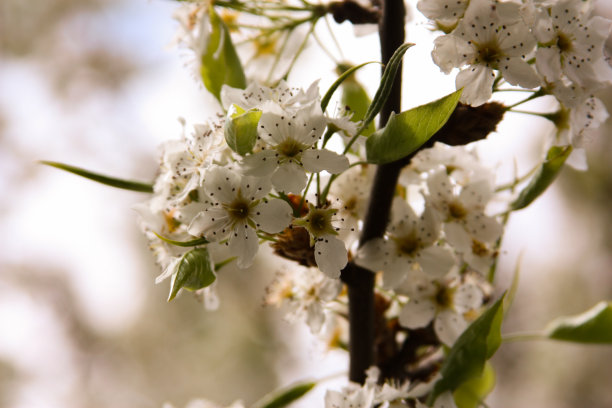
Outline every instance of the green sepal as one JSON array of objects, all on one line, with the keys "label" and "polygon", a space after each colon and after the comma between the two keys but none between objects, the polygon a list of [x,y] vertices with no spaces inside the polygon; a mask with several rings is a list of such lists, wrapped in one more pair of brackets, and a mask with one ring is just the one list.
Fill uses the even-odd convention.
[{"label": "green sepal", "polygon": [[606,301],[601,301],[587,311],[576,316],[562,317],[556,319],[549,324],[545,330],[546,336],[552,339],[582,343],[601,344],[612,344],[612,302]]},{"label": "green sepal", "polygon": [[513,211],[519,210],[525,208],[544,192],[552,183],[555,179],[572,151],[572,145],[565,146],[553,146],[548,150],[545,161],[543,162],[530,182],[521,192],[516,200],[510,206]]},{"label": "green sepal", "polygon": [[212,284],[216,278],[210,256],[206,248],[195,248],[184,254],[176,266],[176,271],[173,279],[168,301],[172,301],[182,288],[192,291],[204,288]]},{"label": "green sepal", "polygon": [[462,384],[453,394],[454,401],[458,408],[476,408],[482,406],[482,402],[493,389],[495,385],[495,372],[490,362],[486,362],[482,375],[471,379]]},{"label": "green sepal", "polygon": [[253,404],[252,408],[282,408],[292,403],[302,397],[316,386],[318,383],[309,381],[310,382],[300,382],[278,390],[276,390],[266,395],[257,402]]},{"label": "green sepal", "polygon": [[60,169],[77,175],[102,184],[122,189],[133,191],[149,193],[153,193],[153,185],[151,184],[135,181],[121,179],[107,176],[96,173],[77,167],[57,162],[49,161],[39,161],[39,163]]},{"label": "green sepal", "polygon": [[235,152],[241,155],[244,155],[251,152],[257,140],[257,127],[263,111],[256,109],[251,109],[246,111],[238,105],[232,104],[229,111],[224,127],[225,140],[230,148]]},{"label": "green sepal", "polygon": [[173,245],[181,247],[191,247],[206,244],[210,242],[203,237],[188,241],[178,241],[172,240],[154,232],[153,232],[157,237],[163,241],[172,245]]},{"label": "green sepal", "polygon": [[482,376],[486,361],[492,356],[501,344],[501,325],[503,318],[503,310],[504,294],[466,329],[457,340],[449,352],[440,370],[442,377],[435,385],[433,390],[428,399],[429,407],[433,404],[438,396],[446,391],[454,391],[469,380]]},{"label": "green sepal", "polygon": [[381,80],[379,87],[369,107],[364,116],[362,127],[358,130],[358,134],[361,134],[368,127],[375,117],[380,111],[386,102],[392,89],[396,74],[401,64],[403,56],[407,50],[409,48],[415,44],[409,43],[405,43],[396,49],[396,50],[386,65]]},{"label": "green sepal", "polygon": [[201,57],[200,74],[206,89],[210,92],[221,102],[220,97],[221,89],[224,84],[236,88],[244,89],[246,86],[246,78],[239,58],[232,42],[229,30],[223,21],[215,11],[211,1],[208,12],[210,25],[210,31]]},{"label": "green sepal", "polygon": [[372,163],[379,164],[387,163],[401,159],[414,152],[432,137],[447,121],[455,109],[461,95],[462,90],[458,90],[442,98],[424,105],[419,106],[396,115],[392,113],[385,127],[372,134],[366,141],[366,148],[367,160]]},{"label": "green sepal", "polygon": [[[334,93],[341,84],[350,77],[355,72],[359,69],[368,64],[377,63],[376,61],[370,61],[357,65],[345,70],[336,80],[330,87],[321,100],[321,105],[322,111],[325,111]],[[368,103],[369,106],[369,100]],[[365,114],[365,108],[364,111]]]}]

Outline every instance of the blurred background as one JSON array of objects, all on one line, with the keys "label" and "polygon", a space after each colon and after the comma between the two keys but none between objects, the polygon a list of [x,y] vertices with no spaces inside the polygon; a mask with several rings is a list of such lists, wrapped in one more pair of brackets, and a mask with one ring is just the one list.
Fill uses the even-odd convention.
[{"label": "blurred background", "polygon": [[[166,400],[181,408],[192,398],[205,397],[226,405],[239,397],[249,404],[277,386],[305,378],[319,378],[346,370],[346,357],[341,353],[332,353],[303,326],[284,322],[277,310],[262,307],[263,290],[273,279],[274,268],[264,257],[249,271],[224,270],[219,286],[221,308],[210,313],[190,295],[167,304],[168,283],[153,284],[158,273],[131,206],[147,199],[146,195],[113,189],[37,164],[36,160],[55,160],[116,176],[147,181],[155,177],[159,143],[181,135],[180,116],[190,124],[204,121],[218,110],[217,102],[193,80],[187,53],[170,46],[177,24],[170,18],[177,3],[159,0],[1,0],[0,15],[0,408],[161,407]],[[499,273],[500,289],[508,286],[521,253],[521,284],[503,332],[536,331],[558,315],[579,313],[602,299],[612,299],[612,126],[607,122],[588,148],[589,171],[563,170],[558,182],[530,208],[512,215],[504,242]],[[499,382],[489,401],[490,407],[612,407],[612,347],[533,342],[504,344],[493,360]],[[518,158],[520,170],[527,170],[541,155],[537,134],[551,131],[546,123],[517,114],[506,119],[484,148],[493,163],[511,150]],[[415,74],[415,64],[405,64],[406,107],[426,102],[454,90],[453,78],[443,77],[429,61],[431,34],[425,31],[408,38],[418,43],[410,58],[430,63]],[[334,64],[312,48],[300,61],[316,60],[318,71],[306,66],[294,73],[291,84],[306,86],[319,75],[327,75],[320,84],[323,91],[333,80]],[[378,59],[375,34],[357,39],[358,47],[348,48],[344,57],[354,62]],[[304,406],[322,406],[323,386]],[[612,6],[599,1],[598,12],[612,18]],[[605,90],[600,96],[612,112],[612,92]],[[347,38],[353,29],[346,23],[338,28]],[[364,83],[378,68],[363,72]],[[421,49],[418,40],[427,40]]]}]

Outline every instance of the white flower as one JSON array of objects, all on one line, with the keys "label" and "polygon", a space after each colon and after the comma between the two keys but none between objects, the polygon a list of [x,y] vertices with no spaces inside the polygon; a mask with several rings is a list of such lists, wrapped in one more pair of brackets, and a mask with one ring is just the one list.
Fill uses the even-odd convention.
[{"label": "white flower", "polygon": [[491,97],[495,74],[493,70],[499,70],[508,83],[528,88],[533,88],[539,85],[540,81],[534,70],[525,60],[526,55],[532,51],[535,45],[535,38],[519,16],[519,4],[505,3],[505,7],[500,7],[492,0],[472,0],[463,18],[451,34],[436,38],[432,54],[434,61],[446,74],[453,68],[469,65],[456,76],[456,89],[464,88],[460,101],[476,106],[483,104]]},{"label": "white flower", "polygon": [[242,269],[250,266],[258,249],[258,239],[256,231],[260,230],[269,233],[276,233],[281,231],[290,224],[292,211],[290,206],[285,201],[278,199],[268,200],[264,199],[270,189],[270,185],[265,179],[243,176],[223,167],[214,167],[205,174],[204,189],[213,205],[203,209],[193,220],[189,227],[189,233],[195,236],[202,236],[211,241],[225,240],[229,235],[228,243],[230,252],[237,255],[237,265]]},{"label": "white flower", "polygon": [[388,239],[379,238],[368,241],[358,250],[355,261],[359,265],[374,271],[382,270],[384,287],[391,289],[400,285],[410,273],[420,270],[433,276],[445,276],[456,262],[450,250],[442,246],[434,245],[440,235],[440,225],[431,210],[426,208],[425,212],[419,217],[405,200],[400,197],[396,197],[393,202],[392,219],[387,230]]},{"label": "white flower", "polygon": [[431,20],[435,20],[444,26],[451,26],[457,23],[457,22],[464,14],[470,0],[420,0],[417,4],[418,10]]},{"label": "white flower", "polygon": [[580,148],[585,146],[592,138],[601,124],[607,119],[609,115],[603,102],[599,99],[594,97],[590,97],[574,108],[569,110],[562,107],[555,115],[554,120],[558,130],[557,137],[557,142],[561,144],[570,144]]},{"label": "white flower", "polygon": [[436,142],[433,147],[421,150],[410,162],[410,168],[420,172],[426,172],[439,169],[442,165],[448,174],[461,185],[465,185],[471,181],[485,179],[492,182],[493,175],[490,169],[481,164],[477,155],[473,150],[469,150],[464,146],[449,146],[443,143]]},{"label": "white flower", "polygon": [[271,88],[253,82],[245,89],[233,88],[224,84],[221,90],[221,99],[224,109],[228,110],[231,105],[235,104],[246,110],[257,108],[265,111],[267,107],[277,105],[287,112],[293,112],[310,105],[318,102],[319,96],[318,81],[313,82],[306,91],[299,88],[295,88],[289,87],[285,81],[281,80],[277,87]]},{"label": "white flower", "polygon": [[329,150],[319,149],[315,146],[325,128],[326,124],[319,105],[315,103],[294,113],[286,112],[279,109],[272,109],[263,112],[259,122],[259,136],[265,145],[261,151],[244,157],[242,165],[246,174],[262,177],[270,175],[273,186],[279,191],[295,193],[300,193],[306,184],[306,171],[317,172],[324,170],[334,174],[339,173],[347,169],[349,165],[347,158]]},{"label": "white flower", "polygon": [[157,179],[155,185],[156,194],[164,196],[168,204],[174,205],[182,202],[190,192],[198,188],[202,183],[206,170],[215,162],[222,162],[228,148],[224,138],[223,129],[219,124],[196,124],[193,131],[189,137],[184,137],[180,140],[168,142],[161,146],[163,150],[160,175]]},{"label": "white flower", "polygon": [[460,282],[456,279],[432,279],[424,275],[415,276],[402,287],[400,292],[408,295],[411,300],[400,310],[399,321],[401,325],[410,329],[425,328],[433,319],[434,323],[434,330],[438,338],[446,345],[451,346],[467,327],[468,323],[462,315],[477,308],[482,304],[483,294],[481,290],[474,282]]},{"label": "white flower", "polygon": [[285,316],[288,321],[304,320],[313,334],[318,334],[325,323],[327,315],[326,311],[328,303],[337,298],[343,288],[340,280],[329,278],[313,268],[297,268],[293,265],[291,270],[282,272],[268,288],[266,292],[266,303],[279,305],[287,302],[289,310]]},{"label": "white flower", "polygon": [[478,180],[463,186],[459,186],[442,170],[429,175],[427,182],[429,193],[426,197],[427,206],[435,209],[440,219],[444,223],[443,228],[446,238],[451,245],[458,248],[470,247],[473,239],[486,243],[494,242],[501,236],[502,226],[495,218],[485,215],[484,210],[493,193],[492,185],[486,180]]},{"label": "white flower", "polygon": [[395,386],[386,382],[382,386],[378,385],[378,379],[380,375],[380,371],[377,367],[373,366],[366,371],[367,377],[365,383],[361,386],[355,383],[351,383],[340,392],[328,390],[325,397],[325,408],[356,408],[361,407],[366,408],[376,406],[384,407],[395,406],[409,406],[400,401],[410,396],[407,390],[409,386],[408,381],[400,386]]},{"label": "white flower", "polygon": [[610,32],[611,21],[599,16],[588,18],[580,2],[572,0],[563,0],[555,3],[548,7],[539,10],[535,26],[535,34],[540,44],[536,54],[536,65],[539,72],[543,74],[548,82],[553,82],[567,78],[573,82],[587,89],[599,88],[601,82],[612,82],[612,70],[603,57],[604,44]]},{"label": "white flower", "polygon": [[366,213],[373,176],[373,166],[354,166],[340,175],[333,183],[329,192],[329,197],[336,203],[335,206],[339,209],[338,216],[344,220],[345,228],[339,231],[341,237],[346,242],[348,247],[358,239],[358,232],[360,223],[364,218]]},{"label": "white flower", "polygon": [[294,221],[296,225],[303,227],[307,230],[310,236],[311,246],[314,246],[314,252],[315,260],[319,269],[329,277],[335,279],[339,278],[342,270],[348,262],[348,252],[344,242],[337,238],[339,227],[335,226],[336,221],[335,214],[339,211],[334,208],[317,208],[309,203],[309,212],[303,217]]}]

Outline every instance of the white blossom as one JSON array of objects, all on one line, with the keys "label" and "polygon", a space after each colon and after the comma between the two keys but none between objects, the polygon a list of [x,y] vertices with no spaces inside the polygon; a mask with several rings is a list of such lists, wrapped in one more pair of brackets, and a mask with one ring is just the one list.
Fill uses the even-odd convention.
[{"label": "white blossom", "polygon": [[310,236],[311,246],[314,246],[314,254],[316,263],[318,268],[329,277],[335,279],[339,278],[342,270],[348,262],[348,253],[345,243],[340,239],[338,239],[338,231],[342,228],[338,225],[342,220],[336,217],[338,210],[335,208],[319,208],[309,204],[309,212],[303,217],[294,221],[294,224],[305,228],[308,232]]},{"label": "white blossom", "polygon": [[235,104],[246,110],[256,108],[265,111],[271,106],[277,105],[287,112],[292,113],[305,107],[318,102],[319,96],[318,81],[313,82],[306,91],[299,88],[292,88],[282,79],[279,84],[274,88],[270,88],[255,82],[250,83],[246,89],[233,88],[227,85],[223,85],[221,92],[221,99],[224,109],[228,110],[231,105]]},{"label": "white blossom", "polygon": [[485,207],[493,195],[493,186],[486,180],[478,180],[463,186],[458,185],[442,170],[429,175],[427,182],[429,192],[426,198],[427,206],[435,210],[440,220],[444,223],[443,228],[447,241],[453,246],[459,248],[471,247],[473,238],[483,243],[490,243],[495,241],[501,236],[502,226],[496,219],[485,214]]},{"label": "white blossom", "polygon": [[290,224],[292,211],[290,206],[285,201],[278,199],[268,200],[264,198],[270,190],[269,182],[264,179],[244,176],[222,167],[215,167],[206,173],[204,184],[204,189],[212,204],[206,207],[194,218],[189,227],[189,233],[195,236],[202,236],[211,241],[220,241],[229,237],[227,242],[230,252],[237,255],[237,265],[241,268],[245,268],[251,265],[259,246],[256,231],[260,230],[269,233],[276,233],[281,231]]},{"label": "white blossom", "polygon": [[423,328],[433,321],[434,329],[438,339],[450,347],[467,327],[468,323],[463,314],[477,308],[482,304],[483,294],[479,286],[472,282],[462,282],[456,278],[448,277],[440,279],[433,279],[423,274],[414,276],[401,287],[398,291],[409,296],[409,302],[403,306],[399,314],[399,321],[402,326],[412,329]]},{"label": "white blossom", "polygon": [[318,104],[312,104],[293,113],[288,112],[278,109],[271,109],[263,112],[259,122],[259,136],[265,146],[259,151],[244,157],[242,164],[245,174],[261,177],[271,175],[272,184],[278,191],[294,193],[300,193],[306,185],[306,171],[317,172],[324,170],[334,174],[339,173],[347,169],[349,165],[347,158],[329,150],[316,148],[316,144],[325,128],[326,122]]},{"label": "white blossom", "polygon": [[272,284],[268,287],[266,295],[266,303],[278,305],[287,304],[289,310],[284,317],[291,322],[299,320],[305,321],[313,334],[319,333],[327,320],[327,304],[337,298],[341,291],[342,285],[341,280],[329,278],[313,268],[294,268],[280,272]]},{"label": "white blossom", "polygon": [[605,60],[603,53],[604,44],[610,32],[611,21],[600,16],[589,17],[580,3],[572,0],[563,0],[554,3],[548,7],[542,7],[537,14],[534,32],[540,44],[536,54],[536,65],[540,73],[550,82],[567,79],[580,86],[587,89],[594,89],[600,87],[600,82],[612,82],[612,69]]},{"label": "white blossom", "polygon": [[443,276],[448,273],[455,263],[454,257],[451,251],[442,245],[433,245],[438,239],[440,232],[440,224],[430,209],[426,208],[422,215],[418,216],[406,201],[400,197],[396,197],[393,202],[392,219],[387,230],[387,239],[379,238],[368,241],[358,250],[355,261],[359,265],[374,271],[383,270],[383,286],[390,289],[399,286],[413,271],[422,271],[433,276]]},{"label": "white blossom", "polygon": [[447,74],[454,67],[460,68],[467,65],[456,77],[456,87],[464,89],[460,101],[476,106],[483,104],[491,97],[495,74],[494,70],[499,70],[507,82],[527,88],[534,88],[540,84],[540,80],[535,72],[525,59],[535,46],[535,38],[519,16],[519,5],[513,8],[513,3],[507,3],[502,7],[492,0],[472,0],[463,18],[450,34],[436,38],[432,55],[435,63]]}]

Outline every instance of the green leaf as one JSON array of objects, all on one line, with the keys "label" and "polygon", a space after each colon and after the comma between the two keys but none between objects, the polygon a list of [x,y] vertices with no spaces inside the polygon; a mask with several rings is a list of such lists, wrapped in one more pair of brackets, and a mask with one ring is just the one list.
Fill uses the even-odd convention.
[{"label": "green leaf", "polygon": [[247,111],[237,105],[233,104],[230,109],[224,128],[225,139],[229,147],[238,154],[243,155],[250,153],[255,145],[257,138],[257,126],[263,111],[256,109],[251,109]]},{"label": "green leaf", "polygon": [[157,237],[163,241],[172,245],[173,245],[181,247],[189,247],[207,244],[208,242],[204,237],[193,239],[195,240],[185,241],[178,241],[172,240],[154,232],[153,232]]},{"label": "green leaf", "polygon": [[501,343],[501,336],[500,332],[503,315],[503,307],[504,295],[470,325],[456,341],[446,358],[441,368],[442,378],[436,383],[428,401],[428,405],[432,405],[436,398],[445,391],[454,391],[467,381],[481,376],[486,362],[495,352]]},{"label": "green leaf", "polygon": [[49,161],[40,161],[39,163],[60,169],[80,176],[99,183],[118,188],[140,192],[153,193],[153,185],[141,182],[121,179],[107,176],[96,173],[77,167],[57,162]]},{"label": "green leaf", "polygon": [[209,13],[210,30],[201,58],[200,73],[205,86],[220,102],[220,94],[222,86],[225,84],[235,88],[245,89],[246,85],[246,80],[242,66],[231,39],[229,30],[222,20],[215,11],[211,3],[208,13]]},{"label": "green leaf", "polygon": [[410,43],[405,43],[396,49],[396,50],[388,62],[383,73],[379,87],[364,117],[363,124],[358,133],[359,134],[369,126],[369,125],[382,108],[387,100],[391,91],[397,71],[401,65],[402,59],[407,49],[415,44]]},{"label": "green leaf", "polygon": [[572,150],[572,145],[565,146],[554,146],[549,149],[547,153],[546,159],[542,164],[530,182],[521,192],[519,196],[511,205],[511,209],[515,211],[526,207],[530,204],[548,188],[556,178],[570,154]]},{"label": "green leaf", "polygon": [[454,400],[458,408],[476,408],[480,406],[482,402],[493,389],[495,385],[495,372],[492,366],[489,362],[486,362],[482,375],[471,379],[461,385],[453,394]]},{"label": "green leaf", "polygon": [[601,301],[589,310],[579,315],[567,317],[563,317],[556,319],[547,326],[546,331],[547,337],[558,340],[568,341],[581,343],[602,344],[612,344],[612,302],[605,301]]},{"label": "green leaf", "polygon": [[377,164],[384,164],[404,158],[415,151],[432,137],[448,120],[458,103],[462,90],[458,90],[442,98],[424,105],[408,110],[396,115],[392,114],[389,119],[386,126],[373,134],[366,140],[366,151],[368,161]]},{"label": "green leaf", "polygon": [[183,255],[177,265],[175,276],[173,280],[168,301],[173,300],[182,288],[192,291],[207,287],[213,283],[216,279],[214,272],[212,263],[207,248],[197,248],[191,250]]},{"label": "green leaf", "polygon": [[316,386],[316,382],[300,382],[272,392],[268,394],[254,404],[252,408],[281,408],[287,406],[302,397]]},{"label": "green leaf", "polygon": [[325,111],[330,101],[333,94],[341,84],[352,76],[352,74],[362,67],[369,64],[376,63],[378,62],[374,61],[369,61],[371,62],[366,62],[356,66],[346,69],[330,87],[323,97],[321,101],[321,107],[323,111]]}]

